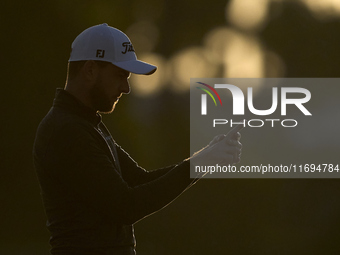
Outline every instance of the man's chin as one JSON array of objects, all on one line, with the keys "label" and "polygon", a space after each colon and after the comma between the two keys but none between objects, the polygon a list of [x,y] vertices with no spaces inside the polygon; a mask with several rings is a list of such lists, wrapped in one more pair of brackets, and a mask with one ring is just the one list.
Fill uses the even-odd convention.
[{"label": "man's chin", "polygon": [[99,113],[104,114],[109,114],[113,112],[115,108],[116,104],[116,101],[110,108],[100,109],[98,111]]}]

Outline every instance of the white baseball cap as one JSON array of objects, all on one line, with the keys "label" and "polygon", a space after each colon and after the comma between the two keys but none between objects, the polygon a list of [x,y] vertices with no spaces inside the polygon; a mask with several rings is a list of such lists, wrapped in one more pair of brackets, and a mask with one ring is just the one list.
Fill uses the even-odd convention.
[{"label": "white baseball cap", "polygon": [[123,32],[104,23],[99,25],[93,26],[85,30],[76,37],[72,44],[72,48],[69,60],[70,61],[96,60],[109,62],[129,72],[137,74],[151,74],[155,72],[157,68],[156,66],[146,63],[137,59],[134,49],[130,40]]}]

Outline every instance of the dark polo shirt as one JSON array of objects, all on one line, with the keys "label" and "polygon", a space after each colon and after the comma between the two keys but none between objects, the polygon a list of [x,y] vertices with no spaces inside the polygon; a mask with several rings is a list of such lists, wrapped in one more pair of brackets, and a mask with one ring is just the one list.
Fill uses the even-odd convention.
[{"label": "dark polo shirt", "polygon": [[52,107],[40,124],[37,131],[33,152],[34,163],[40,184],[43,201],[48,221],[47,226],[51,234],[50,243],[52,247],[51,253],[57,255],[80,254],[84,255],[117,254],[135,254],[135,240],[133,232],[133,224],[143,218],[167,205],[193,183],[189,170],[189,162],[185,161],[175,165],[153,171],[147,171],[142,168],[119,146],[115,143],[110,134],[102,122],[100,115],[83,104],[63,89],[58,89]]}]

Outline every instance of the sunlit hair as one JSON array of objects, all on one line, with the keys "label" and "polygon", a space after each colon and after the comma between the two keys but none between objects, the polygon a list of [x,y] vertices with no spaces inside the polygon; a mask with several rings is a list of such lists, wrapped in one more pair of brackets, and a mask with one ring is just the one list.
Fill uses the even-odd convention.
[{"label": "sunlit hair", "polygon": [[[67,76],[67,80],[72,80],[77,77],[77,76],[81,69],[84,65],[86,63],[86,59],[85,61],[72,61],[68,63]],[[95,61],[94,59],[94,63],[95,62],[102,68],[111,63],[108,62],[102,61]]]}]

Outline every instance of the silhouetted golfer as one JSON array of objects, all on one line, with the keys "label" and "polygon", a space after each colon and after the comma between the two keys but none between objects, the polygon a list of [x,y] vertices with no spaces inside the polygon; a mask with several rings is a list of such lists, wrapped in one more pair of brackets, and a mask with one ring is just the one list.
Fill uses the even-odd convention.
[{"label": "silhouetted golfer", "polygon": [[156,71],[156,66],[137,60],[133,47],[128,37],[120,31],[103,23],[86,29],[74,40],[68,68],[68,75],[65,89],[58,89],[52,107],[38,127],[33,151],[34,161],[41,188],[41,192],[48,220],[47,226],[51,234],[51,254],[73,255],[77,254],[86,255],[114,254],[129,255],[135,254],[135,241],[132,224],[167,205],[197,180],[190,178],[189,163],[198,164],[207,163],[215,164],[220,162],[232,164],[240,160],[241,145],[238,141],[240,136],[236,129],[228,135],[218,136],[205,148],[190,158],[178,164],[149,172],[140,167],[113,139],[101,119],[99,112],[111,113],[122,94],[128,94],[130,90],[128,79],[131,73],[140,74],[151,74]]}]

